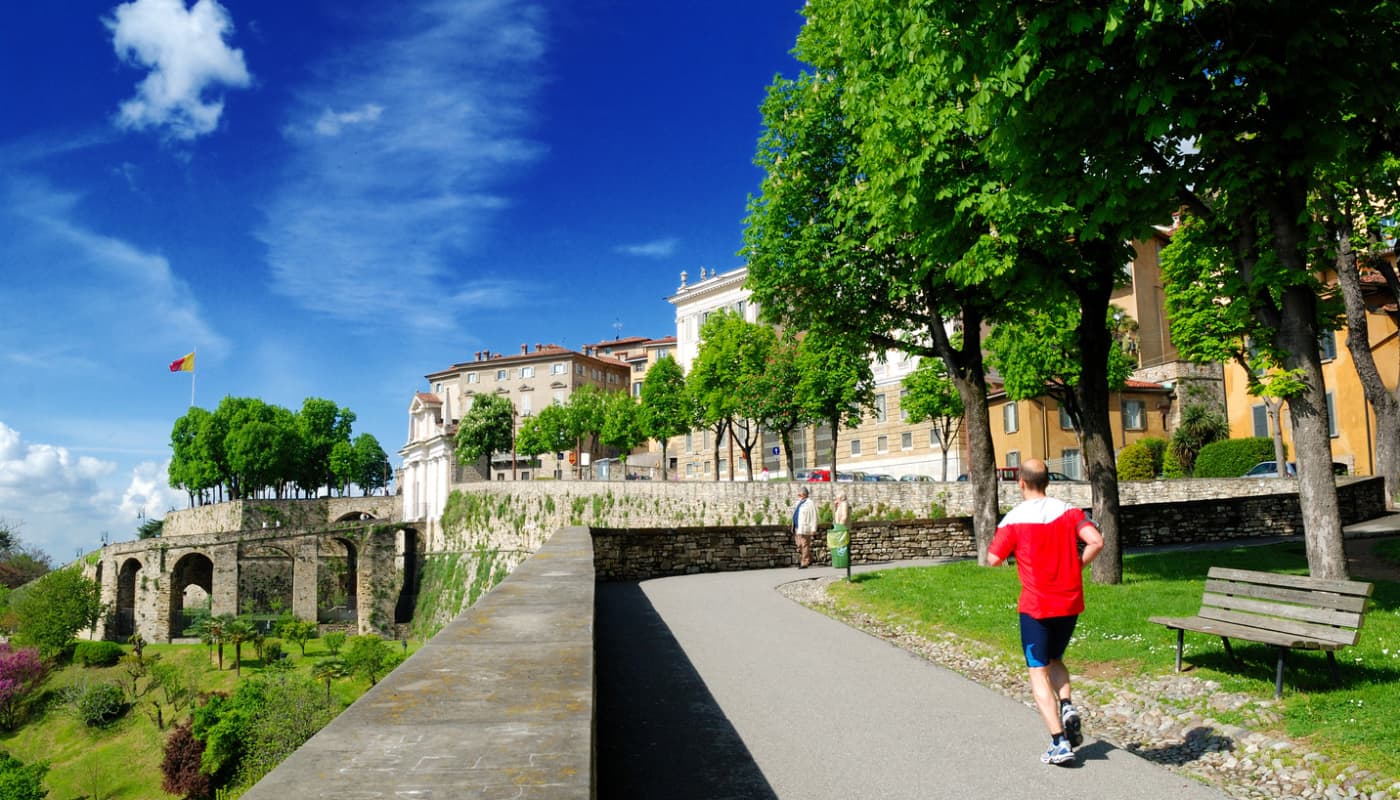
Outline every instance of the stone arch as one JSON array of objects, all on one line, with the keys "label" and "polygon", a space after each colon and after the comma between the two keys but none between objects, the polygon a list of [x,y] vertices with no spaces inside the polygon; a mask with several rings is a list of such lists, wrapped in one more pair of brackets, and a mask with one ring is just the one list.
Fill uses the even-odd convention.
[{"label": "stone arch", "polygon": [[290,610],[293,602],[293,594],[295,563],[294,553],[281,543],[259,542],[245,545],[239,554],[238,587],[239,611],[260,614],[271,614]]},{"label": "stone arch", "polygon": [[334,522],[360,521],[373,520],[378,519],[369,513],[362,511],[351,511],[343,514],[334,520]]},{"label": "stone arch", "polygon": [[400,554],[399,573],[402,577],[402,583],[394,614],[394,623],[407,623],[412,621],[421,582],[422,540],[418,531],[413,528],[400,528],[397,532],[396,552]]},{"label": "stone arch", "polygon": [[317,588],[318,604],[317,621],[329,623],[358,621],[357,602],[359,590],[359,554],[357,545],[353,540],[342,536],[321,537],[318,549]]},{"label": "stone arch", "polygon": [[135,617],[136,592],[142,566],[140,559],[135,557],[129,557],[122,562],[117,574],[116,599],[114,606],[111,633],[111,638],[121,641],[126,640],[136,632]]},{"label": "stone arch", "polygon": [[[214,566],[212,559],[202,552],[190,552],[179,558],[171,572],[169,603],[170,639],[181,638],[186,629],[195,623],[197,614],[187,614],[187,590],[191,607],[202,598],[212,598]],[[202,595],[196,590],[202,590]]]}]

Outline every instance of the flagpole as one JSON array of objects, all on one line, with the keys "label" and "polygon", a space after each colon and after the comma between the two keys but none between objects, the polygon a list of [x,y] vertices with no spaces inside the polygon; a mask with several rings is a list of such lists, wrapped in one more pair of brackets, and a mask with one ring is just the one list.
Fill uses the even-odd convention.
[{"label": "flagpole", "polygon": [[[190,407],[193,408],[195,403],[195,381],[197,374],[197,360],[195,360],[194,364],[196,368],[191,370],[191,396]],[[192,351],[191,356],[193,357],[196,351]]]}]

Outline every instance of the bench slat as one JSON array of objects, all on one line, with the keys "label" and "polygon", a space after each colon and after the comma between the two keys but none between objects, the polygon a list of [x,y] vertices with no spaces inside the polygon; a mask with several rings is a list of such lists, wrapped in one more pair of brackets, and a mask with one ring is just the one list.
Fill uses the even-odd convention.
[{"label": "bench slat", "polygon": [[1359,637],[1359,630],[1354,628],[1335,628],[1323,625],[1316,625],[1277,618],[1204,607],[1198,615],[1204,619],[1236,624],[1258,632],[1275,632],[1283,636],[1295,638],[1301,641],[1334,643],[1340,645],[1354,645]]},{"label": "bench slat", "polygon": [[1225,594],[1230,594],[1267,600],[1281,601],[1309,607],[1340,610],[1359,613],[1364,610],[1367,598],[1363,596],[1345,595],[1321,591],[1311,592],[1303,590],[1253,583],[1249,583],[1212,578],[1207,580],[1204,591]]},{"label": "bench slat", "polygon": [[1317,608],[1258,600],[1247,597],[1218,594],[1207,590],[1202,596],[1202,606],[1219,608],[1242,612],[1296,620],[1321,625],[1354,628],[1360,627],[1364,615],[1358,612],[1339,611],[1327,608]]},{"label": "bench slat", "polygon": [[1314,591],[1334,592],[1340,594],[1367,597],[1371,596],[1374,586],[1368,582],[1329,580],[1302,576],[1218,567],[1211,567],[1208,572],[1209,577],[1282,586]]},{"label": "bench slat", "polygon": [[1346,645],[1342,643],[1323,642],[1243,625],[1235,624],[1225,621],[1196,617],[1176,618],[1154,617],[1149,621],[1163,625],[1170,629],[1181,629],[1229,638],[1297,649],[1322,650],[1337,650]]}]

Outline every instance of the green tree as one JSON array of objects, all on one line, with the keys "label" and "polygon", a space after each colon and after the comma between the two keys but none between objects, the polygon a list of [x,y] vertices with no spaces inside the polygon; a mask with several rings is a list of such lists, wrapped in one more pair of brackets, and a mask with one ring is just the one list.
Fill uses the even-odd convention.
[{"label": "green tree", "polygon": [[1183,408],[1180,422],[1172,434],[1169,445],[1172,457],[1180,470],[1187,476],[1193,475],[1197,455],[1206,445],[1229,438],[1229,426],[1223,415],[1206,405],[1194,403]]},{"label": "green tree", "polygon": [[941,480],[948,481],[948,450],[957,441],[964,414],[962,399],[948,374],[946,366],[941,360],[934,358],[921,359],[917,368],[903,379],[902,384],[908,393],[901,401],[901,406],[911,423],[931,421],[943,451]]},{"label": "green tree", "polygon": [[358,470],[353,481],[360,486],[363,495],[368,496],[381,489],[386,492],[393,472],[387,455],[375,437],[367,432],[354,437],[353,444]]},{"label": "green tree", "polygon": [[331,720],[334,714],[329,701],[323,700],[315,681],[300,673],[284,671],[273,673],[263,680],[263,701],[252,708],[245,729],[248,738],[239,761],[237,783],[242,786],[251,786],[285,759]]},{"label": "green tree", "polygon": [[305,656],[306,643],[316,637],[319,629],[316,622],[311,620],[301,620],[293,618],[282,621],[278,628],[278,635],[285,639],[298,645],[302,656]]},{"label": "green tree", "polygon": [[143,540],[160,537],[163,530],[163,519],[149,519],[144,519],[137,528],[137,536],[138,540]]},{"label": "green tree", "polygon": [[547,452],[559,453],[577,446],[577,436],[572,416],[566,406],[555,403],[551,403],[532,416],[526,418],[522,423],[516,437],[517,452],[528,457],[535,457]]},{"label": "green tree", "polygon": [[840,428],[857,428],[862,417],[874,408],[873,378],[868,355],[854,340],[824,337],[810,332],[801,342],[798,358],[800,377],[797,388],[797,396],[809,417],[823,422],[831,429],[830,470],[836,471]]},{"label": "green tree", "polygon": [[[758,419],[761,412],[756,393],[777,339],[772,327],[749,322],[739,313],[723,310],[709,316],[700,329],[701,343],[690,375],[692,392],[706,405],[701,413],[706,425],[717,425],[723,421],[733,442],[738,445],[746,466],[747,480],[753,480],[752,451],[762,438]],[[717,457],[721,437],[717,433]],[[731,479],[735,464],[730,463]]]},{"label": "green tree", "polygon": [[782,447],[787,475],[792,477],[795,473],[792,441],[793,433],[800,427],[811,422],[797,394],[797,388],[802,376],[798,361],[799,345],[792,337],[785,336],[775,340],[761,373],[743,387],[746,393],[745,404],[762,427],[778,435]]},{"label": "green tree", "polygon": [[221,421],[216,421],[214,413],[198,407],[191,407],[186,414],[176,420],[171,433],[171,460],[168,467],[168,481],[171,487],[183,489],[189,497],[193,506],[207,501],[209,492],[222,485],[224,478],[223,440],[227,432]]},{"label": "green tree", "polygon": [[599,437],[605,444],[618,450],[625,470],[628,456],[634,448],[645,441],[647,437],[642,426],[641,408],[638,403],[629,393],[624,391],[610,393],[606,396],[605,411],[605,421]]},{"label": "green tree", "polygon": [[[733,312],[722,310],[710,315],[700,329],[700,347],[685,381],[694,417],[692,425],[709,429],[714,435],[713,467],[715,480],[720,480],[720,456],[726,435],[731,435],[739,408],[736,390],[740,369],[737,352],[738,344],[730,333],[743,321]],[[729,464],[731,480],[734,473],[734,463]]]},{"label": "green tree", "polygon": [[34,645],[47,659],[57,655],[71,642],[79,631],[93,628],[104,612],[100,587],[96,582],[83,576],[78,568],[73,567],[56,570],[45,575],[26,588],[14,603],[18,624],[15,641],[20,644]]},{"label": "green tree", "polygon": [[641,428],[647,437],[660,443],[662,450],[662,481],[667,480],[669,463],[668,450],[670,439],[688,432],[693,413],[689,406],[690,395],[686,390],[684,371],[671,356],[667,355],[657,360],[647,372],[641,387]]},{"label": "green tree", "polygon": [[[35,548],[25,545],[19,535],[20,525],[0,518],[0,589],[21,587],[52,570],[51,561],[47,555]],[[0,611],[5,607],[0,604]]]},{"label": "green tree", "polygon": [[235,647],[235,673],[241,676],[241,648],[244,643],[252,640],[256,634],[256,630],[251,622],[242,618],[235,618],[225,624],[223,631],[225,639]]},{"label": "green tree", "polygon": [[343,496],[347,494],[350,486],[361,472],[357,453],[350,441],[341,441],[335,443],[330,452],[329,463],[331,474],[333,478],[332,484],[336,494]]},{"label": "green tree", "polygon": [[489,460],[496,453],[510,451],[513,441],[514,408],[510,400],[502,396],[489,394],[479,394],[474,397],[472,405],[460,420],[455,440],[455,451],[458,462],[465,465],[477,464],[484,456]]},{"label": "green tree", "polygon": [[396,666],[397,656],[390,648],[386,641],[377,635],[368,634],[350,637],[346,645],[341,659],[351,675],[368,679],[373,687],[379,678]]},{"label": "green tree", "polygon": [[304,400],[301,409],[295,416],[295,426],[300,446],[300,468],[296,479],[302,490],[315,497],[320,487],[333,485],[333,475],[330,463],[330,454],[338,442],[349,442],[356,415],[348,409],[338,406],[332,401],[321,398],[310,397]]},{"label": "green tree", "polygon": [[[570,429],[574,432],[580,454],[577,466],[581,473],[583,466],[582,452],[597,453],[599,438],[605,419],[605,395],[594,386],[587,384],[576,389],[571,393],[566,407],[569,411],[572,422]],[[587,440],[586,450],[583,442]]]}]

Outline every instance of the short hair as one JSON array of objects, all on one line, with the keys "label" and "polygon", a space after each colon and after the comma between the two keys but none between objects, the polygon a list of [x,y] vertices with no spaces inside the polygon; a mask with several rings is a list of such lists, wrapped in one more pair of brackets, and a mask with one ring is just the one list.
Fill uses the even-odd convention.
[{"label": "short hair", "polygon": [[803,496],[808,496],[809,490],[804,486],[798,488],[798,495]]},{"label": "short hair", "polygon": [[1032,460],[1021,465],[1018,471],[1018,477],[1031,489],[1043,492],[1048,487],[1049,479],[1049,471],[1043,463],[1037,460]]}]

